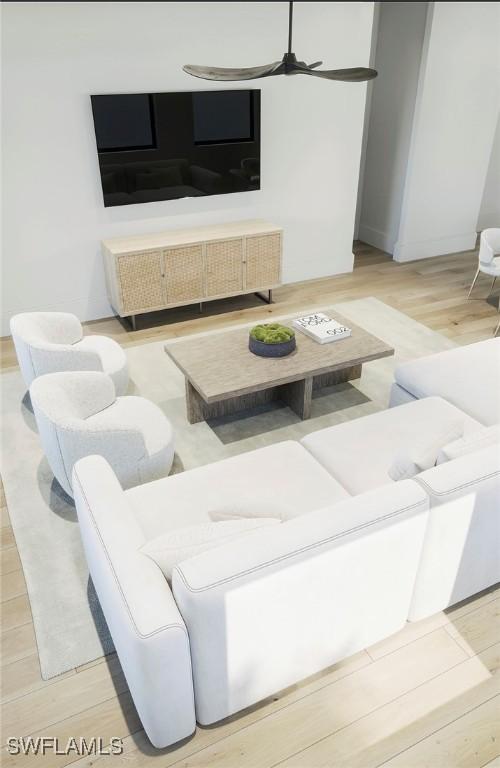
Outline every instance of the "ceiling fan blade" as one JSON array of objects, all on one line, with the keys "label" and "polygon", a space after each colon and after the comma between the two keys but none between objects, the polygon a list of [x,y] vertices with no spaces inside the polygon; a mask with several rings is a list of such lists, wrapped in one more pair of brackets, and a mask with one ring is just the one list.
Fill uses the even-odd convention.
[{"label": "ceiling fan blade", "polygon": [[362,67],[354,68],[331,70],[323,70],[315,71],[308,67],[294,67],[292,73],[299,73],[306,74],[332,80],[352,82],[361,82],[370,80],[377,77],[378,73],[376,70]]},{"label": "ceiling fan blade", "polygon": [[322,65],[323,63],[322,61],[318,61],[308,65],[306,66],[310,69],[312,69],[317,68],[317,67]]},{"label": "ceiling fan blade", "polygon": [[203,79],[218,81],[238,81],[247,80],[265,77],[283,73],[279,69],[283,63],[280,61],[268,65],[245,68],[227,68],[206,66],[190,65],[183,66],[183,71],[190,75]]}]

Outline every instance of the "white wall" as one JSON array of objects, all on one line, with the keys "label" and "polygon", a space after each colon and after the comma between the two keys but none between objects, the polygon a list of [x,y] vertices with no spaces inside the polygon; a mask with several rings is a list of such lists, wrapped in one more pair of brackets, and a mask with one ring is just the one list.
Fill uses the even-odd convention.
[{"label": "white wall", "polygon": [[500,37],[500,4],[496,2],[437,2],[432,5],[419,85],[399,235],[394,252],[395,260],[404,261],[474,248],[476,239],[476,228],[498,114],[500,71],[499,41]]},{"label": "white wall", "polygon": [[500,227],[500,119],[498,119],[484,188],[477,225],[477,231],[492,227]]},{"label": "white wall", "polygon": [[[358,184],[354,233],[354,240],[358,240],[361,214],[362,199],[364,188],[364,180],[366,164],[366,157],[368,138],[368,133],[374,85],[377,81],[377,77],[367,83],[367,89],[364,115],[359,177]],[[369,65],[371,68],[375,68],[375,59],[378,36],[380,13],[382,3],[377,1],[374,5]]]},{"label": "white wall", "polygon": [[403,192],[406,176],[407,165],[426,22],[428,2],[381,2],[378,18],[378,31],[374,65],[380,75],[372,84],[370,116],[367,127],[366,155],[359,206],[358,238],[391,253],[398,236]]},{"label": "white wall", "polygon": [[[352,242],[366,84],[335,83],[309,77],[276,77],[251,84],[262,89],[262,191],[105,209],[102,203],[89,94],[112,92],[143,92],[220,88],[220,84],[194,80],[180,70],[184,62],[246,66],[276,61],[287,48],[287,6],[284,2],[193,3],[185,2],[3,3],[3,119],[4,195],[3,333],[8,333],[7,320],[11,313],[41,308],[73,311],[86,320],[111,314],[106,296],[99,241],[107,237],[255,217],[265,217],[285,228],[284,280],[294,281],[348,271],[352,268]],[[306,62],[323,58],[328,68],[368,65],[374,4],[366,2],[303,2],[295,7],[294,50]]]}]

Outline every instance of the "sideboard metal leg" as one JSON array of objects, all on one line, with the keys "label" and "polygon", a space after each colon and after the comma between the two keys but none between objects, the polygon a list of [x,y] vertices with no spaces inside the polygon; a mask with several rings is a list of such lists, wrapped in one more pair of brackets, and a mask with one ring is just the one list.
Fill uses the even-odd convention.
[{"label": "sideboard metal leg", "polygon": [[202,313],[203,311],[203,303],[201,302],[199,302],[199,312]]},{"label": "sideboard metal leg", "polygon": [[136,331],[136,315],[131,315],[129,318],[132,330],[132,331]]},{"label": "sideboard metal leg", "polygon": [[268,294],[267,299],[265,295],[259,292],[255,292],[255,295],[261,299],[263,301],[268,304],[269,304],[273,303],[272,290],[273,289],[268,289],[267,294]]}]

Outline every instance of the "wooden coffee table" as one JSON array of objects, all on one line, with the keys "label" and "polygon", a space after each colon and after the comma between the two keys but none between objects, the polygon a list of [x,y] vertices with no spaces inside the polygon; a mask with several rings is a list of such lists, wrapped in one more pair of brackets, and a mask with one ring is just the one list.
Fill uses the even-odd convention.
[{"label": "wooden coffee table", "polygon": [[[248,348],[249,326],[166,343],[165,351],[185,375],[187,416],[189,422],[193,423],[238,412],[277,399],[282,400],[304,420],[310,417],[313,390],[359,378],[363,363],[394,355],[394,349],[376,337],[334,312],[327,311],[328,315],[353,329],[350,338],[322,345],[296,330],[297,349],[289,356],[282,358],[261,358],[251,353]],[[292,328],[292,319],[308,313],[303,312],[278,321]]]}]

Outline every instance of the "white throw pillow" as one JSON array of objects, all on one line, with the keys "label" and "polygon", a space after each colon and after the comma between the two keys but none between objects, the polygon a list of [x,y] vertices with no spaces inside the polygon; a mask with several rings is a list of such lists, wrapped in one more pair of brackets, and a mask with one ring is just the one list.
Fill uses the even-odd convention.
[{"label": "white throw pillow", "polygon": [[446,444],[440,449],[437,459],[438,464],[455,459],[473,452],[487,448],[492,446],[498,443],[500,451],[500,425],[492,425],[478,430],[467,436],[462,437]]},{"label": "white throw pillow", "polygon": [[168,581],[171,581],[173,567],[180,562],[197,555],[205,551],[239,538],[247,533],[262,527],[281,523],[277,518],[260,518],[256,519],[243,519],[204,523],[171,530],[146,543],[139,551],[152,559],[160,568]]},{"label": "white throw pillow", "polygon": [[430,437],[426,443],[422,441],[410,452],[404,452],[397,456],[388,470],[389,477],[394,481],[398,481],[410,478],[436,465],[440,451],[447,444],[460,438],[463,434],[464,426],[462,421],[456,421],[448,425]]},{"label": "white throw pillow", "polygon": [[411,478],[418,474],[421,470],[414,461],[408,454],[402,454],[397,457],[389,468],[388,473],[389,477],[396,482],[402,480]]}]

